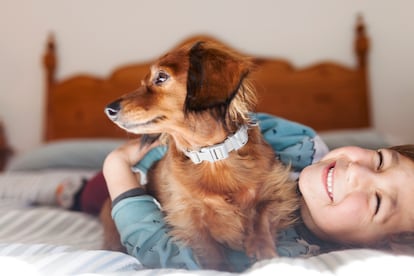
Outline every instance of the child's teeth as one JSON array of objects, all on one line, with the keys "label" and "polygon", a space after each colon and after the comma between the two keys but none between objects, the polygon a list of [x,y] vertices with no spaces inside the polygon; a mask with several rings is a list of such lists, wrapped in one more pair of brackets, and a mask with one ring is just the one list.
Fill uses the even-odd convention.
[{"label": "child's teeth", "polygon": [[332,168],[328,171],[327,182],[327,189],[330,196],[332,197],[333,188],[332,185],[333,172],[334,168]]}]

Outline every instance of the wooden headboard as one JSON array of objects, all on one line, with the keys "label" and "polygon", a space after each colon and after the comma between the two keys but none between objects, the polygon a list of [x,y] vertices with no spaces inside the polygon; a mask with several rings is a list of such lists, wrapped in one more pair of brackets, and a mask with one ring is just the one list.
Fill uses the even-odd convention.
[{"label": "wooden headboard", "polygon": [[[370,117],[369,84],[367,77],[368,65],[368,40],[362,18],[358,16],[355,31],[354,51],[356,57],[355,68],[332,62],[321,62],[305,68],[296,68],[287,61],[268,57],[255,57],[255,61],[259,66],[257,71],[252,76],[259,95],[259,103],[256,111],[266,112],[302,123],[310,126],[317,130],[329,130],[370,127]],[[44,64],[46,71],[46,105],[44,141],[68,138],[93,138],[128,137],[126,133],[107,119],[103,111],[104,107],[119,96],[138,87],[141,81],[147,73],[151,61],[143,63],[126,65],[118,67],[106,78],[102,78],[90,75],[77,75],[61,80],[56,80],[56,68],[58,64],[58,59],[56,55],[56,43],[51,35],[47,43],[46,52],[44,56]],[[189,38],[185,41],[195,39],[199,36]]]}]

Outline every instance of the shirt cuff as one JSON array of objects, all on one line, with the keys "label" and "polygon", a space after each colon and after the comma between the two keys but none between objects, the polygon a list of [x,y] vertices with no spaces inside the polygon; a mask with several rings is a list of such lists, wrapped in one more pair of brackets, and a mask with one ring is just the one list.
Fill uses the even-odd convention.
[{"label": "shirt cuff", "polygon": [[141,187],[136,187],[138,188],[134,188],[122,193],[115,198],[112,202],[112,207],[116,205],[117,203],[126,198],[139,196],[146,195],[146,193],[145,189]]}]

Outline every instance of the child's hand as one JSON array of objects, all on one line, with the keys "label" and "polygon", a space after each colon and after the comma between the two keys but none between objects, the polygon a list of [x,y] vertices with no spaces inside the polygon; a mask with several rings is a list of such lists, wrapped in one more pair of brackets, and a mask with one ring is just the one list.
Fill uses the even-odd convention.
[{"label": "child's hand", "polygon": [[140,187],[139,174],[132,173],[131,167],[144,157],[145,154],[151,149],[160,144],[156,141],[150,145],[147,145],[141,148],[139,137],[138,139],[130,140],[113,151],[106,157],[103,167],[103,171],[110,195],[112,200],[120,194],[133,188]]}]

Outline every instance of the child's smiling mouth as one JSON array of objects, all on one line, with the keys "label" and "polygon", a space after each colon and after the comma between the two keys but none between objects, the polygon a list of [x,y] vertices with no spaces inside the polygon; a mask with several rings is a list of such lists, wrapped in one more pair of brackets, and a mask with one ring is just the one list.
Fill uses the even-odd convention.
[{"label": "child's smiling mouth", "polygon": [[328,171],[326,179],[326,187],[328,195],[333,202],[333,177],[335,165],[335,163],[331,165],[330,164]]}]

